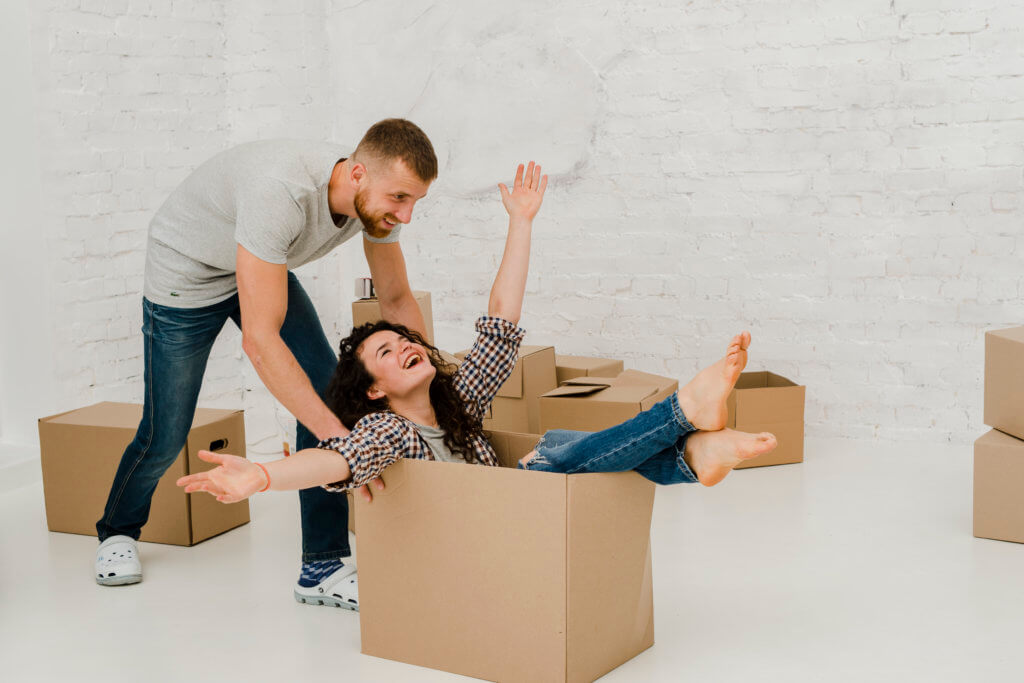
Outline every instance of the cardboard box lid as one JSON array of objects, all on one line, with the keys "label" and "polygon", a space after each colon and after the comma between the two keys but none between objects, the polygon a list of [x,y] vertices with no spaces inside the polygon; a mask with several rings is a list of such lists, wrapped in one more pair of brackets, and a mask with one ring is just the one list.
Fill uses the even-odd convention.
[{"label": "cardboard box lid", "polygon": [[1007,328],[999,330],[986,331],[986,335],[990,335],[1003,338],[1015,342],[1024,343],[1024,326],[1019,326],[1017,327]]},{"label": "cardboard box lid", "polygon": [[657,377],[658,382],[646,381],[643,373],[623,378],[625,374],[636,371],[626,371],[617,378],[579,377],[566,380],[561,386],[542,395],[546,398],[562,397],[621,402],[638,403],[671,385],[673,381],[651,375],[652,379]]},{"label": "cardboard box lid", "polygon": [[[516,364],[510,376],[499,389],[496,396],[511,398],[522,398],[524,394],[524,383],[523,368],[524,364],[530,357],[544,352],[550,349],[553,358],[553,347],[548,345],[520,345]],[[455,354],[460,360],[464,359],[471,349],[466,349]]]},{"label": "cardboard box lid", "polygon": [[[40,423],[122,428],[135,430],[139,424],[143,407],[139,404],[115,402],[101,402],[93,405],[39,419]],[[211,424],[228,416],[242,411],[234,409],[197,408],[192,425],[193,429]]]}]

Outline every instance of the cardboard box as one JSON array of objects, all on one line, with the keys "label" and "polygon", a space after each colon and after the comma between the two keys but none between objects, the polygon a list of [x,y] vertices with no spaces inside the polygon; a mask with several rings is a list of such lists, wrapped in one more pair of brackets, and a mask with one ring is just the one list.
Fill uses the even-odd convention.
[{"label": "cardboard box", "polygon": [[546,393],[540,399],[541,420],[539,434],[555,428],[585,431],[599,431],[622,423],[666,398],[678,389],[678,382],[673,379],[634,370],[627,370],[613,378],[591,377],[577,377]]},{"label": "cardboard box", "polygon": [[[352,306],[353,327],[366,323],[373,322],[383,319],[378,298],[369,298],[353,301]],[[434,333],[431,298],[430,292],[424,291],[412,291],[413,295],[420,309],[424,319],[426,334],[426,339],[430,344],[434,344]]]},{"label": "cardboard box", "polygon": [[[483,420],[483,427],[487,430],[523,433],[540,433],[540,411],[539,400],[541,395],[557,387],[554,347],[548,346],[534,346],[524,345],[520,347],[518,360],[512,374],[499,389],[491,407],[491,415]],[[463,350],[455,355],[462,360],[470,350]]]},{"label": "cardboard box", "polygon": [[485,435],[495,452],[501,467],[516,469],[519,459],[534,449],[535,445],[539,442],[541,435],[535,434],[495,431],[484,431]]},{"label": "cardboard box", "polygon": [[728,412],[727,428],[754,433],[765,431],[773,433],[777,439],[778,446],[771,452],[744,462],[735,469],[803,462],[805,387],[772,372],[743,372],[727,400]]},{"label": "cardboard box", "polygon": [[[651,646],[654,640],[651,558],[649,532],[655,485],[634,472],[572,475],[419,460],[401,460],[384,471],[386,487],[369,505],[357,499],[360,579],[360,619],[362,653],[493,681],[592,681]],[[514,461],[532,449],[531,439],[506,439],[504,461]]]},{"label": "cardboard box", "polygon": [[[40,419],[39,427],[44,494],[48,528],[52,531],[96,536],[95,524],[101,517],[122,454],[135,435],[142,413],[142,406],[135,404],[105,402]],[[248,501],[224,505],[208,494],[188,495],[174,483],[186,474],[212,469],[213,465],[198,458],[198,450],[215,450],[245,457],[245,430],[242,410],[199,409],[196,413],[186,444],[176,460],[160,479],[153,497],[149,520],[142,530],[141,541],[189,546],[250,521]]]},{"label": "cardboard box", "polygon": [[973,534],[977,537],[1024,543],[1024,445],[1023,441],[994,429],[975,441],[974,458],[974,501]]},{"label": "cardboard box", "polygon": [[984,417],[984,424],[1024,440],[1024,326],[987,332],[985,338]]},{"label": "cardboard box", "polygon": [[556,378],[559,385],[570,379],[587,376],[606,377],[616,377],[623,371],[624,367],[623,361],[603,358],[556,354]]}]

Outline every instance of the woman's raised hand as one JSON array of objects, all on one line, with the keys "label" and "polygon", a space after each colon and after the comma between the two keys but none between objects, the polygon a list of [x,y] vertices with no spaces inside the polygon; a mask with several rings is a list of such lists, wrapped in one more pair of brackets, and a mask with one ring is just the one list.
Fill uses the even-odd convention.
[{"label": "woman's raised hand", "polygon": [[524,164],[519,164],[511,192],[505,184],[499,183],[503,204],[512,219],[521,218],[528,220],[532,220],[539,210],[547,184],[548,179],[546,175],[541,176],[541,166],[530,161],[524,172]]},{"label": "woman's raised hand", "polygon": [[243,500],[264,488],[268,483],[263,470],[259,465],[237,456],[202,450],[198,454],[199,458],[208,462],[217,463],[218,467],[202,472],[181,477],[177,481],[177,485],[184,488],[186,493],[204,491],[213,495],[222,503],[231,503]]}]

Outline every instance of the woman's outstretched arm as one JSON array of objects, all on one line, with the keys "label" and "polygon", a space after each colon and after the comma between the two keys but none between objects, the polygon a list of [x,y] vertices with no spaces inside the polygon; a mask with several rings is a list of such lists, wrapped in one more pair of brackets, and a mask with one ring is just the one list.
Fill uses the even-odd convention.
[{"label": "woman's outstretched arm", "polygon": [[541,167],[531,161],[526,168],[520,163],[511,191],[505,184],[499,184],[503,204],[510,216],[508,232],[503,257],[493,284],[489,300],[488,315],[501,318],[517,325],[520,318],[529,262],[532,222],[541,205],[548,178],[541,175]]}]

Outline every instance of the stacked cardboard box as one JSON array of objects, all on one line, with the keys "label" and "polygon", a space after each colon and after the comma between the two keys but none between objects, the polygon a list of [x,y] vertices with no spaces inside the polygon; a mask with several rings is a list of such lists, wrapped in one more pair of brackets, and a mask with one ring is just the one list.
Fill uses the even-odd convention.
[{"label": "stacked cardboard box", "polygon": [[[40,419],[39,428],[44,494],[48,528],[53,531],[96,536],[95,525],[102,515],[109,491],[123,452],[134,436],[142,415],[142,405],[106,402]],[[175,483],[181,476],[210,469],[214,466],[198,458],[198,450],[224,451],[245,457],[245,434],[242,410],[199,409],[196,413],[186,443],[177,459],[160,479],[153,497],[149,520],[143,528],[140,540],[145,541],[189,546],[250,521],[248,501],[225,505],[208,495],[187,495]]]},{"label": "stacked cardboard box", "polygon": [[975,442],[974,457],[974,508],[973,531],[975,537],[1024,542],[1024,466],[1024,326],[985,333],[984,423],[994,428]]},{"label": "stacked cardboard box", "polygon": [[559,385],[571,379],[588,376],[605,377],[615,377],[622,373],[624,368],[623,361],[603,358],[556,354],[556,380]]},{"label": "stacked cardboard box", "polygon": [[[536,346],[522,345],[519,351],[519,357],[511,375],[499,389],[491,407],[491,413],[483,422],[484,429],[524,433],[539,433],[541,420],[539,401],[541,396],[557,386],[554,348],[550,346]],[[469,350],[465,350],[455,354],[458,359],[464,359]]]},{"label": "stacked cardboard box", "polygon": [[544,393],[540,398],[540,434],[552,429],[565,429],[583,431],[597,431],[617,425],[631,418],[669,396],[678,389],[678,382],[673,379],[634,370],[625,370],[615,377],[579,377],[568,380],[560,386]]},{"label": "stacked cardboard box", "polygon": [[400,460],[383,472],[386,488],[369,503],[356,499],[360,573],[360,622],[363,653],[488,680],[513,681],[591,681],[653,645],[653,596],[649,532],[655,486],[636,473],[560,474],[511,469],[515,462],[533,448],[539,436],[490,432],[503,467],[496,468],[416,460]]},{"label": "stacked cardboard box", "polygon": [[[353,327],[366,323],[375,322],[382,319],[379,300],[375,297],[355,300],[352,304]],[[430,344],[434,344],[434,332],[432,316],[432,306],[430,292],[422,291],[412,291],[413,295],[424,319],[426,335],[426,339]]]}]

